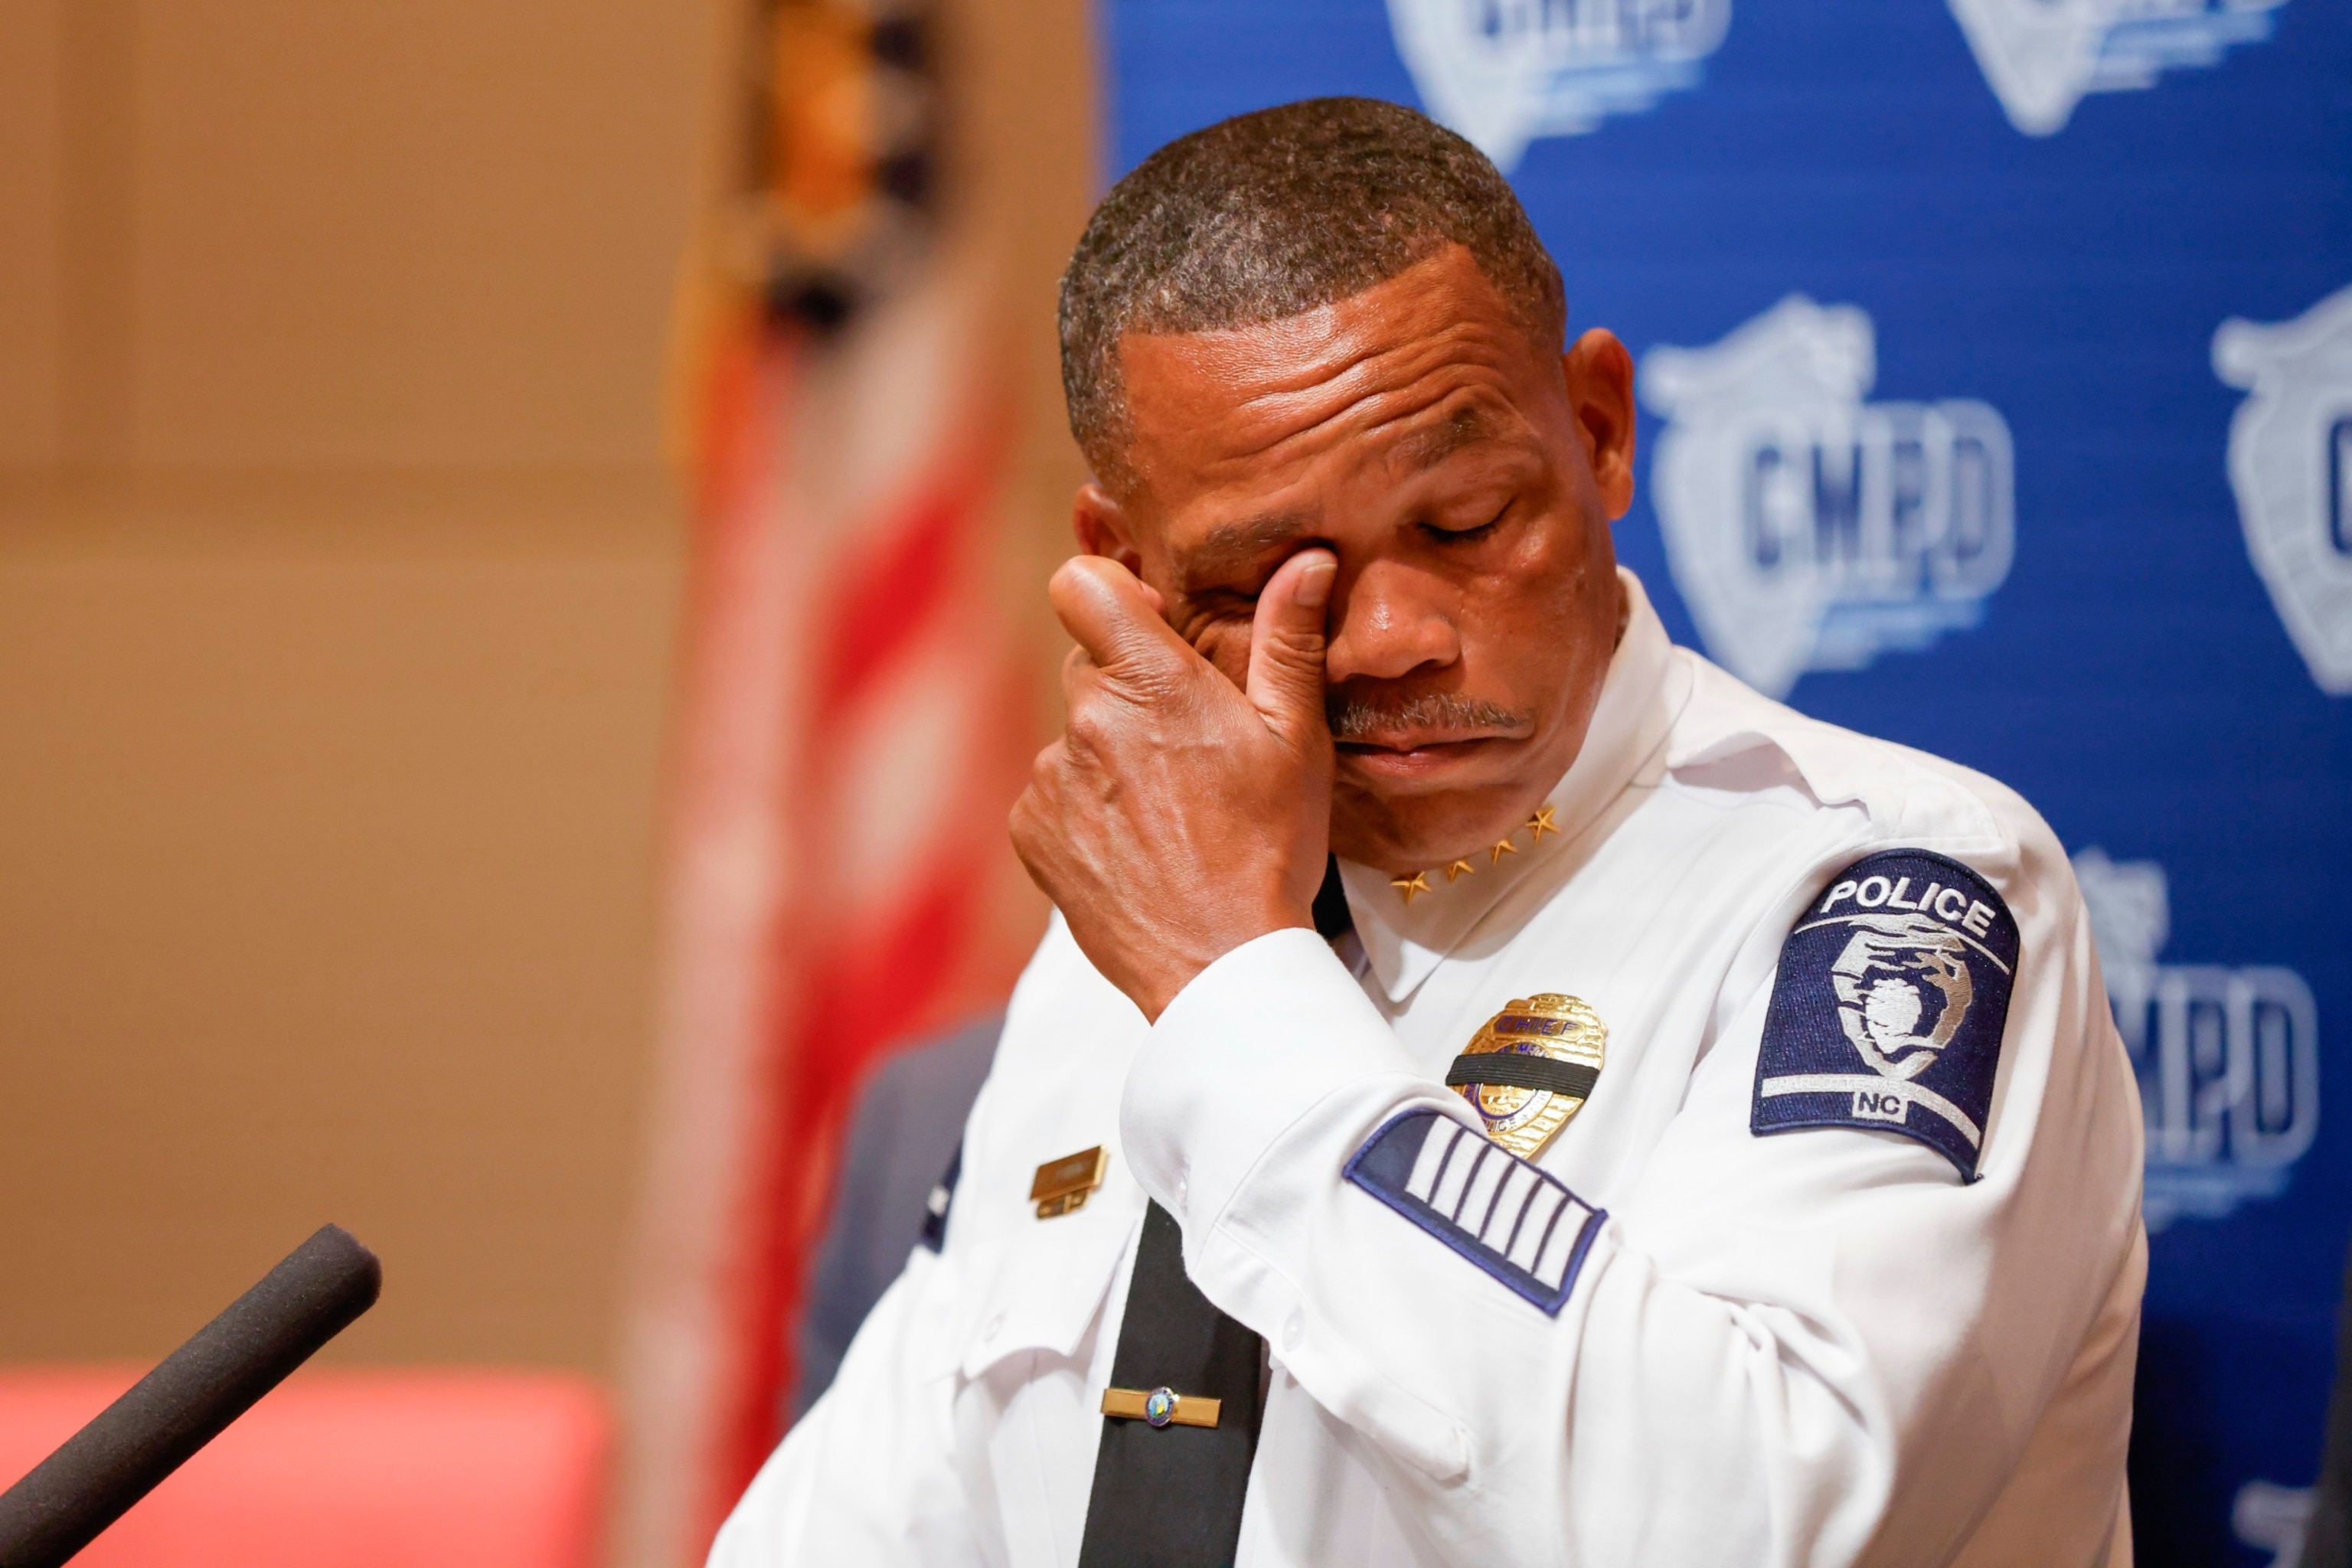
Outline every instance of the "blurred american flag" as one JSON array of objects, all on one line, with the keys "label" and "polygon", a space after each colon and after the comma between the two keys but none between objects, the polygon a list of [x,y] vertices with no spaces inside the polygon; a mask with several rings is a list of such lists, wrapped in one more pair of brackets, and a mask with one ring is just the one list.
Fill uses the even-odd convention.
[{"label": "blurred american flag", "polygon": [[792,1325],[827,1206],[843,1123],[865,1075],[886,1050],[1009,985],[1025,944],[992,913],[991,885],[1009,863],[1003,819],[1039,739],[1028,669],[996,591],[996,517],[1009,431],[980,280],[929,234],[929,142],[920,16],[831,0],[780,0],[761,11],[751,51],[766,111],[742,221],[713,242],[722,259],[695,378],[699,442],[698,521],[670,793],[662,984],[649,1169],[627,1354],[630,1464],[620,1526],[621,1562],[643,1568],[692,1563],[781,1434]]}]

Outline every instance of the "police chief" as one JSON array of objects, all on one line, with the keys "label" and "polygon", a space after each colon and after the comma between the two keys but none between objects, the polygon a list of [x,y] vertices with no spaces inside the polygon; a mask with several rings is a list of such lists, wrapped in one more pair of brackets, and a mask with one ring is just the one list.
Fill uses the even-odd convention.
[{"label": "police chief", "polygon": [[2144,1264],[2138,1106],[2065,853],[2032,806],[1980,773],[1800,716],[1674,644],[1611,540],[1635,489],[1633,362],[1605,329],[1568,338],[1562,279],[1504,179],[1470,144],[1406,109],[1328,99],[1242,116],[1171,142],[1118,184],[1095,213],[1063,279],[1060,329],[1068,416],[1092,471],[1051,601],[1077,645],[1065,669],[1067,722],[1013,815],[1013,844],[1057,913],[1017,989],[943,1209],[848,1351],[835,1382],[766,1465],[713,1549],[716,1568],[817,1564],[1927,1565],[2126,1568],[2125,1461]]}]

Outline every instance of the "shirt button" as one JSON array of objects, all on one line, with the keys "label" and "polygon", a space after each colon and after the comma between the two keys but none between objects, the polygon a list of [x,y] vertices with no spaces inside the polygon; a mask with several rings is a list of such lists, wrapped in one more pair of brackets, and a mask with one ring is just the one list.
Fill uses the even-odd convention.
[{"label": "shirt button", "polygon": [[1280,1344],[1286,1352],[1295,1351],[1304,1337],[1305,1328],[1303,1314],[1294,1310],[1285,1321],[1280,1331]]},{"label": "shirt button", "polygon": [[983,1331],[983,1337],[992,1341],[998,1337],[1004,1325],[1005,1318],[1004,1313],[999,1312],[991,1318],[985,1325]]}]

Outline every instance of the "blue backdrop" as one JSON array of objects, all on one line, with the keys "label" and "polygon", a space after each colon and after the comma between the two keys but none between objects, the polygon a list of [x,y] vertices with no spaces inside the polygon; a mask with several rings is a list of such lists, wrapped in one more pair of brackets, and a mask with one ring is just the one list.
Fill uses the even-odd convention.
[{"label": "blue backdrop", "polygon": [[1116,173],[1173,136],[1238,111],[1313,94],[1367,93],[1423,106],[1502,161],[1565,271],[1574,328],[1606,324],[1633,349],[1643,375],[1643,492],[1618,537],[1676,637],[1810,713],[1961,760],[2020,788],[2074,852],[2147,1105],[2152,1256],[2133,1468],[2141,1563],[2265,1563],[2284,1546],[2316,1466],[2352,1198],[2352,1124],[2321,1111],[2352,1034],[2352,9],[2332,0],[1105,0]]}]

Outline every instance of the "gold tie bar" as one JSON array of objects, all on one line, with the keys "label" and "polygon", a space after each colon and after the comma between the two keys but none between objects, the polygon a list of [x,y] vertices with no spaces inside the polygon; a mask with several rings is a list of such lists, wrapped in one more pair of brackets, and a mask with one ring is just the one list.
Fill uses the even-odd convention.
[{"label": "gold tie bar", "polygon": [[1215,1398],[1181,1395],[1165,1387],[1146,1391],[1112,1387],[1106,1390],[1099,1408],[1104,1415],[1124,1419],[1139,1419],[1155,1427],[1175,1425],[1212,1428],[1218,1426],[1222,1401]]}]

